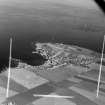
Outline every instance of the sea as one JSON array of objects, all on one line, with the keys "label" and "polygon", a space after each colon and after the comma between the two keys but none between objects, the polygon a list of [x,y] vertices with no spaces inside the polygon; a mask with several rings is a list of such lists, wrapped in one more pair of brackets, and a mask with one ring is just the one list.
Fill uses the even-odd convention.
[{"label": "sea", "polygon": [[[35,48],[34,43],[40,42],[61,43],[65,44],[74,45],[90,49],[97,52],[101,52],[104,33],[97,29],[95,29],[94,24],[91,30],[89,27],[91,26],[84,26],[84,23],[88,24],[90,20],[87,18],[89,17],[83,18],[81,18],[79,14],[75,11],[80,10],[77,8],[71,7],[70,11],[75,10],[71,15],[68,14],[68,10],[66,6],[56,4],[56,3],[52,5],[48,2],[49,3],[38,2],[38,5],[35,4],[35,5],[28,1],[29,5],[27,2],[21,3],[23,2],[19,0],[19,2],[15,0],[14,2],[10,0],[10,2],[5,0],[1,0],[0,7],[0,67],[2,71],[2,68],[8,67],[9,57],[9,50],[10,38],[14,39],[13,40],[12,47],[12,57],[18,59],[20,59],[25,62],[32,65],[40,65],[42,64],[47,60],[40,55],[38,54],[32,54],[32,51],[36,49]],[[55,6],[59,6],[59,8],[52,7]],[[89,14],[91,18],[91,15],[90,11],[89,9]],[[99,19],[99,14],[96,13],[95,17],[97,14]],[[83,26],[86,27],[82,29]],[[67,11],[63,11],[63,10],[67,10]],[[76,28],[74,27],[79,26]],[[82,16],[84,16],[83,13]],[[95,22],[92,23],[95,24]],[[80,29],[79,27],[80,24]]]}]

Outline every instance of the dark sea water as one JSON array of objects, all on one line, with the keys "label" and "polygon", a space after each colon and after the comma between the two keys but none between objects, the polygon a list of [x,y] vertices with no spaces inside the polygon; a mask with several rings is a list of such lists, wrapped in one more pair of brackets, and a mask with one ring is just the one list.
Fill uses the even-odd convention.
[{"label": "dark sea water", "polygon": [[[62,4],[58,3],[47,2],[40,2],[32,3],[31,0],[30,0],[29,5],[26,1],[22,2],[21,1],[17,2],[10,0],[10,3],[5,0],[0,4],[0,66],[1,68],[7,66],[8,66],[9,48],[9,38],[12,37],[13,39],[12,57],[14,58],[21,59],[26,62],[33,65],[37,65],[42,64],[45,59],[39,55],[34,55],[31,53],[33,49],[32,44],[32,42],[46,42],[61,43],[80,46],[86,48],[99,52],[101,52],[103,37],[105,30],[103,19],[104,20],[102,13],[99,11],[91,12],[91,10],[76,8],[72,6],[66,6]],[[87,26],[84,24],[88,24]]]}]

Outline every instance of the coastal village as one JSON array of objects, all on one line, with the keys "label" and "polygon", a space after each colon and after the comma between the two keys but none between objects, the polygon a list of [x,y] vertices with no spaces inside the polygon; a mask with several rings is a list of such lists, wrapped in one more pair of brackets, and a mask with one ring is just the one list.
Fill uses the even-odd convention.
[{"label": "coastal village", "polygon": [[[100,97],[98,100],[96,97],[96,91],[97,83],[99,68],[99,63],[96,62],[100,62],[100,54],[97,53],[87,49],[78,47],[77,46],[61,44],[55,43],[57,44],[47,43],[36,43],[36,49],[33,50],[32,53],[33,54],[37,53],[40,54],[46,59],[45,63],[39,66],[33,66],[26,63],[18,59],[12,58],[15,63],[16,60],[17,67],[12,67],[11,70],[11,84],[15,85],[11,85],[11,89],[19,92],[17,93],[11,93],[11,95],[8,99],[1,104],[4,105],[21,105],[19,104],[25,105],[30,103],[33,102],[33,104],[37,102],[35,102],[32,94],[35,93],[44,94],[48,94],[53,92],[60,95],[71,95],[71,93],[73,97],[75,97],[74,101],[70,101],[71,105],[83,105],[83,100],[87,101],[87,105],[104,105],[104,103],[105,103],[103,99],[105,96],[105,92],[104,94],[105,88],[105,78],[104,73],[105,75],[105,68],[103,64],[102,71],[102,75],[100,83]],[[4,77],[7,78],[7,72],[6,70],[2,72],[0,76],[1,80],[0,85],[6,87],[6,84],[4,84]],[[19,97],[24,97],[24,100],[22,102],[22,98]],[[25,98],[25,97],[29,97],[30,95],[30,98]],[[19,91],[17,87],[21,88],[19,89]],[[103,61],[104,63],[104,58]],[[68,101],[63,101],[66,102]]]}]

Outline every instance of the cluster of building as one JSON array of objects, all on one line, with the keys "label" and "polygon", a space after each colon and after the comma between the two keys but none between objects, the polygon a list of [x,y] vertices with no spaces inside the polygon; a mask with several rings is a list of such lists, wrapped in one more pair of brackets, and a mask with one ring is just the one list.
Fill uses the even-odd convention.
[{"label": "cluster of building", "polygon": [[49,44],[43,44],[39,46],[37,45],[39,47],[37,47],[35,52],[41,54],[41,55],[46,57],[48,59],[53,56],[57,54],[55,53],[58,53],[60,48]]},{"label": "cluster of building", "polygon": [[96,62],[96,58],[94,57],[85,56],[81,55],[83,56],[79,55],[78,54],[77,58],[74,58],[69,60],[70,62],[70,63],[81,66],[86,67],[88,67],[89,64]]},{"label": "cluster of building", "polygon": [[[43,57],[43,55],[49,60],[47,61],[46,62],[42,67],[41,65],[42,68],[46,67],[51,68],[52,67],[61,65],[66,63],[67,64],[72,64],[85,67],[88,67],[89,64],[96,62],[96,58],[91,56],[83,55],[78,54],[69,52],[65,52],[65,50],[63,51],[64,50],[60,51],[57,51],[59,52],[51,54],[53,50],[48,46],[46,45],[47,46],[43,46],[40,53],[41,53]],[[53,55],[55,54],[55,56]]]},{"label": "cluster of building", "polygon": [[86,67],[90,64],[95,62],[95,58],[89,57],[82,57],[78,56],[75,58],[71,58],[70,56],[70,59],[67,55],[67,57],[64,57],[56,59],[51,59],[51,61],[50,61],[53,65],[57,65],[65,63],[70,64],[72,64],[80,66]]}]

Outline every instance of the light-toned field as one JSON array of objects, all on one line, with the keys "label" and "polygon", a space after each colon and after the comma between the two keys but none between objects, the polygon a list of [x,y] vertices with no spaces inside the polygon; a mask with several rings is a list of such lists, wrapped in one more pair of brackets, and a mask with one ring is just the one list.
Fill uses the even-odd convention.
[{"label": "light-toned field", "polygon": [[[41,76],[38,76],[34,73],[26,70],[24,69],[13,69],[15,68],[11,69],[11,79],[15,81],[16,83],[20,84],[29,89],[33,88],[40,85],[45,83],[49,81],[45,79],[40,77]],[[6,72],[3,74],[7,76],[7,73],[9,72]]]}]

